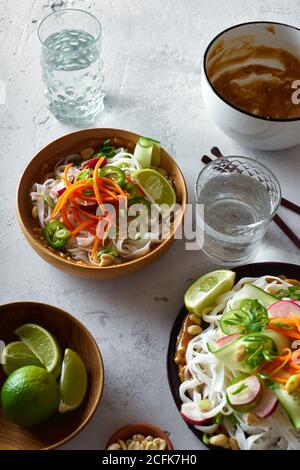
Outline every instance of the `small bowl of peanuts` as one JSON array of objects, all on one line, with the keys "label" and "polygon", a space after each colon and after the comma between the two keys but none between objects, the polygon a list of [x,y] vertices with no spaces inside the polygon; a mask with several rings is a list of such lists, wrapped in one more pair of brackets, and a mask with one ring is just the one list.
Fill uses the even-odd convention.
[{"label": "small bowl of peanuts", "polygon": [[126,425],[116,431],[110,438],[106,446],[106,450],[112,451],[117,450],[125,451],[126,450],[154,450],[158,451],[169,450],[173,450],[173,446],[166,433],[156,426],[149,423],[135,423]]}]

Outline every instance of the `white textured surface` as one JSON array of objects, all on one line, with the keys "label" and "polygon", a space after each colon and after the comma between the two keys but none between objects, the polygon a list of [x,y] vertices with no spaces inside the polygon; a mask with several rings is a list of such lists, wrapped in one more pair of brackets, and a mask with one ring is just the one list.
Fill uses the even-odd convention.
[{"label": "white textured surface", "polygon": [[[192,279],[213,268],[199,253],[184,251],[184,242],[177,242],[163,258],[145,271],[124,279],[102,282],[82,280],[65,275],[43,262],[27,245],[17,225],[14,204],[17,181],[23,168],[39,148],[72,129],[56,121],[47,111],[44,99],[39,62],[39,45],[36,34],[39,21],[54,8],[72,6],[89,10],[98,16],[104,28],[103,43],[107,96],[105,112],[97,126],[123,128],[158,138],[180,165],[186,177],[191,200],[196,175],[201,167],[200,156],[216,144],[226,153],[256,156],[269,165],[278,176],[286,197],[299,203],[300,149],[269,153],[255,152],[241,147],[226,137],[207,119],[201,97],[199,72],[202,55],[206,45],[216,33],[235,23],[264,19],[285,22],[300,26],[300,2],[296,0],[283,1],[237,0],[224,1],[216,0],[72,0],[0,0],[0,47],[1,61],[0,78],[6,85],[6,105],[0,105],[1,179],[0,239],[1,249],[1,302],[20,300],[34,300],[52,303],[73,313],[91,330],[100,346],[105,361],[106,381],[102,403],[92,421],[81,434],[65,447],[71,449],[102,449],[111,432],[121,425],[138,420],[148,420],[169,431],[176,449],[199,449],[201,445],[181,420],[169,391],[166,373],[166,351],[170,329],[181,305],[184,291]],[[300,264],[300,253],[273,223],[257,261],[288,261]],[[300,234],[300,219],[285,211],[284,215]]]}]

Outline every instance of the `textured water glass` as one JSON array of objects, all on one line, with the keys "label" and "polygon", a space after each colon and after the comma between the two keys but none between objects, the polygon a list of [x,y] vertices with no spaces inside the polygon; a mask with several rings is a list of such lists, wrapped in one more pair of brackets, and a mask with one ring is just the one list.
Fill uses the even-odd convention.
[{"label": "textured water glass", "polygon": [[56,118],[64,122],[78,124],[93,122],[103,110],[103,101],[104,97],[101,49],[101,25],[96,17],[85,11],[73,9],[63,9],[55,12],[46,17],[39,26],[38,35],[42,45],[41,56],[41,63],[43,79],[46,87],[45,93],[48,100],[48,108]]},{"label": "textured water glass", "polygon": [[268,226],[274,215],[280,203],[281,195],[280,185],[274,174],[265,166],[254,160],[243,157],[233,156],[215,160],[207,165],[199,174],[196,184],[196,194],[197,202],[204,205],[203,215],[204,235],[203,253],[219,264],[232,266],[248,262],[256,256]]}]

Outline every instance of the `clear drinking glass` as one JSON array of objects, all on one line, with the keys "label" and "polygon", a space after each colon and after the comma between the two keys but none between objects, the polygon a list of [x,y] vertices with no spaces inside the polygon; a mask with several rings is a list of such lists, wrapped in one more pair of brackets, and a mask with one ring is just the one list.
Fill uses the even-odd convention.
[{"label": "clear drinking glass", "polygon": [[218,264],[234,266],[248,261],[256,256],[269,223],[275,214],[280,203],[281,193],[279,182],[273,173],[265,166],[252,159],[236,156],[231,156],[217,159],[205,166],[199,175],[196,184],[196,196],[198,204],[203,204],[204,242],[203,253]]},{"label": "clear drinking glass", "polygon": [[39,26],[38,35],[42,45],[41,56],[41,61],[43,80],[46,86],[45,93],[49,103],[48,108],[54,115],[58,119],[68,123],[79,124],[92,122],[102,112],[104,95],[101,50],[101,25],[96,17],[85,11],[74,9],[65,9],[54,12],[45,18]]}]

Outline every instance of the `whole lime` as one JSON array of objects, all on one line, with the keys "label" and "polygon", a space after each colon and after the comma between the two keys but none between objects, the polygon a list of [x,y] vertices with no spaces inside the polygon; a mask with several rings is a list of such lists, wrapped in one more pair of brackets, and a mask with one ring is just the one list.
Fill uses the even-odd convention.
[{"label": "whole lime", "polygon": [[4,415],[11,419],[16,423],[24,427],[32,427],[46,420],[57,410],[60,400],[60,393],[59,386],[51,374],[43,368],[35,366],[25,366],[15,371],[8,377],[3,386],[1,393],[1,402]]}]

